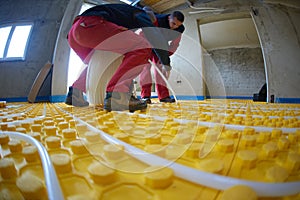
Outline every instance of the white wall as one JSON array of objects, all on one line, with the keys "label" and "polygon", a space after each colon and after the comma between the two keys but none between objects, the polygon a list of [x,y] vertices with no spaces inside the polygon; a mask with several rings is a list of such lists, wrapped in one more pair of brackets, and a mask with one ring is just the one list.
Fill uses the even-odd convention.
[{"label": "white wall", "polygon": [[[184,56],[185,59],[190,61],[196,66],[199,73],[189,73],[184,71],[180,71],[184,76],[188,77],[190,86],[192,85],[197,94],[204,95],[203,80],[208,78],[212,79],[212,77],[203,77],[204,68],[203,64],[208,64],[212,61],[203,61],[202,57],[207,58],[208,54],[204,53],[202,54],[201,50],[193,48],[200,45],[191,44],[190,41],[199,42],[199,33],[197,21],[219,21],[223,19],[230,19],[230,16],[236,17],[239,13],[244,16],[252,14],[259,37],[264,59],[264,64],[269,93],[269,102],[270,100],[270,95],[274,94],[278,101],[284,101],[289,102],[294,100],[300,102],[300,69],[299,65],[300,61],[300,22],[299,1],[288,1],[288,5],[285,1],[277,1],[269,3],[266,3],[271,1],[242,1],[225,0],[221,1],[215,1],[204,5],[207,7],[214,7],[226,9],[221,13],[206,13],[191,15],[189,13],[192,9],[185,9],[186,20],[185,23],[186,29],[185,36],[190,37],[190,40],[182,40],[181,47],[177,53]],[[213,77],[216,87],[212,89],[215,95],[222,96],[223,90],[217,91],[223,84],[221,80],[217,77]],[[176,69],[180,64],[180,69],[188,69],[189,65],[177,60]],[[193,95],[190,91],[181,89],[185,87],[181,87],[177,85],[178,91],[186,95]],[[219,37],[222,37],[222,33],[219,33]],[[197,6],[202,7],[199,3]],[[257,15],[253,15],[254,11]],[[201,55],[198,54],[200,50]],[[215,73],[219,76],[217,72]]]},{"label": "white wall", "polygon": [[67,7],[63,18],[61,24],[56,43],[53,62],[53,66],[52,91],[52,100],[55,101],[59,101],[59,99],[55,99],[55,96],[59,96],[67,94],[66,93],[67,86],[68,70],[68,65],[69,61],[70,49],[67,39],[67,35],[70,29],[74,19],[78,14],[81,8],[83,1],[81,0],[71,0],[68,5]]},{"label": "white wall", "polygon": [[264,6],[257,8],[258,14],[253,16],[260,38],[262,46],[268,82],[268,96],[275,95],[275,98],[279,98],[278,101],[283,98],[300,98],[300,56],[300,16],[299,7],[293,7],[283,6],[276,4],[264,4]]},{"label": "white wall", "polygon": [[173,56],[171,56],[171,64],[173,68],[169,80],[171,87],[174,91],[176,95],[181,96],[203,96],[202,62],[202,51],[200,43],[200,39],[198,31],[198,26],[197,19],[191,16],[184,12],[185,16],[185,20],[184,24],[186,28],[179,46],[177,50]]}]

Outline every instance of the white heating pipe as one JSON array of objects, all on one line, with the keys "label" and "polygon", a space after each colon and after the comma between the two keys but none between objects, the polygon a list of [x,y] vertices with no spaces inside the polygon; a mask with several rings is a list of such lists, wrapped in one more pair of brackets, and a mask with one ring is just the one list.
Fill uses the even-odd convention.
[{"label": "white heating pipe", "polygon": [[9,131],[1,132],[0,130],[0,134],[6,134],[13,137],[18,139],[23,140],[37,147],[41,160],[45,178],[46,186],[48,194],[48,198],[51,200],[62,200],[64,199],[56,173],[46,149],[45,148],[42,144],[35,139],[34,138],[22,133],[18,132]]}]

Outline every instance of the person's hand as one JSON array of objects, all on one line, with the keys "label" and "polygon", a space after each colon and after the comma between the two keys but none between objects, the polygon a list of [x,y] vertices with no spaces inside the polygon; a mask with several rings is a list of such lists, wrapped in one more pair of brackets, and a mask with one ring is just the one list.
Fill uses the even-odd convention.
[{"label": "person's hand", "polygon": [[168,80],[170,75],[170,71],[163,70],[162,72],[166,79]]},{"label": "person's hand", "polygon": [[165,76],[167,80],[169,79],[171,68],[172,70],[171,66],[167,65],[162,65],[162,72],[164,76]]},{"label": "person's hand", "polygon": [[123,27],[118,28],[122,31],[127,31],[129,29],[125,27]]}]

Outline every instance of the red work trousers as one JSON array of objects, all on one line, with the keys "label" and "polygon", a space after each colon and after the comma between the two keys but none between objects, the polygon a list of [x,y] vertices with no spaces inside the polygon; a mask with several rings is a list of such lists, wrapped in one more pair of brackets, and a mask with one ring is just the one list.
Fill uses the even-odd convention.
[{"label": "red work trousers", "polygon": [[[152,80],[151,71],[151,66],[149,63],[149,66],[145,66],[139,77],[141,89],[141,97],[143,98],[147,97],[151,97]],[[154,74],[156,86],[156,90],[158,95],[158,98],[161,99],[168,97],[169,97],[169,91],[164,80],[161,75],[157,72],[157,69],[154,69]],[[152,53],[152,61],[155,63],[157,63],[159,59],[154,55]],[[158,68],[161,72],[162,70],[162,65],[157,65]]]},{"label": "red work trousers", "polygon": [[[76,18],[68,35],[69,45],[86,64],[88,63],[94,50],[101,50],[115,52],[124,55],[122,62],[112,77],[106,88],[106,92],[129,92],[130,85],[135,77],[137,77],[146,65],[148,66],[148,60],[151,56],[151,45],[145,38],[136,34],[132,31],[105,20],[103,18],[96,16],[81,16]],[[87,69],[84,69],[78,79],[74,82],[73,87],[85,92],[86,92],[86,77]]]}]

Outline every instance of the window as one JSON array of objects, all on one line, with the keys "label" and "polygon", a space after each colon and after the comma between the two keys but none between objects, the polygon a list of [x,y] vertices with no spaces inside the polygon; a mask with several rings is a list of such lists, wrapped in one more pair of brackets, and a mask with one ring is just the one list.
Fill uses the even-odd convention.
[{"label": "window", "polygon": [[14,25],[4,26],[0,27],[0,60],[24,60],[29,37],[32,29],[33,24],[12,24]]}]

